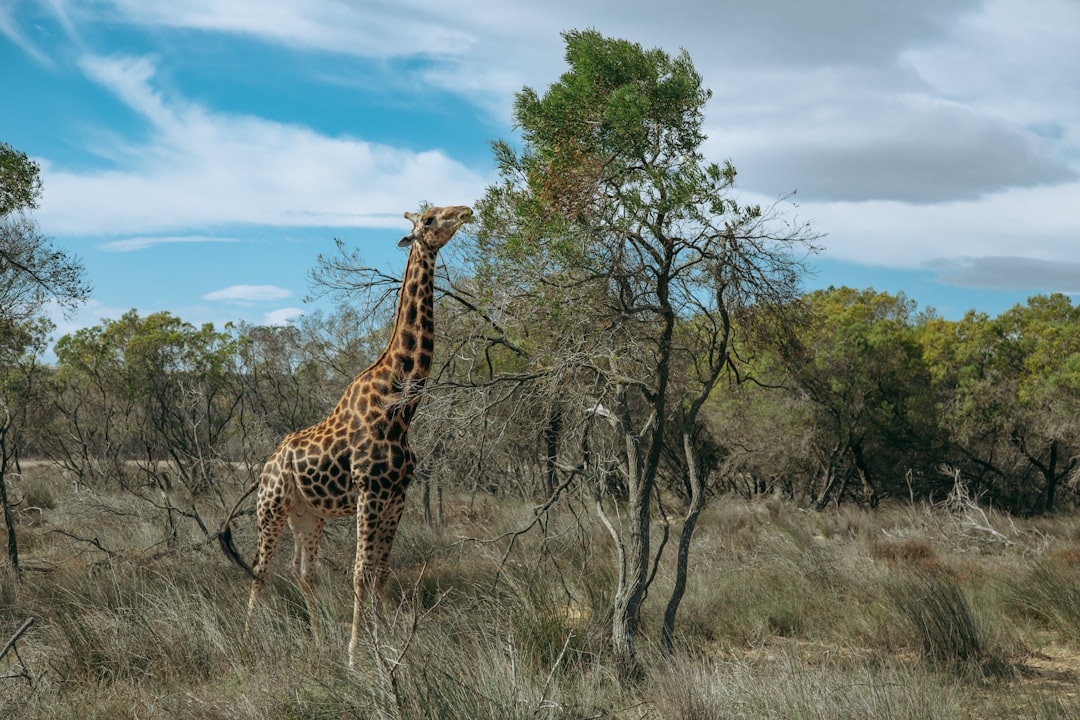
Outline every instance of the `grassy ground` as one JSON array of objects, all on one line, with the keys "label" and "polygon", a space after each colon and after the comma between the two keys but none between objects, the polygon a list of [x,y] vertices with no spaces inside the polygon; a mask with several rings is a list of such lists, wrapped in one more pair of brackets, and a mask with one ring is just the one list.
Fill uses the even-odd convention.
[{"label": "grassy ground", "polygon": [[[324,646],[314,647],[302,598],[288,574],[289,542],[280,549],[274,578],[248,640],[241,638],[249,582],[213,545],[202,546],[196,522],[175,513],[172,539],[165,513],[144,499],[78,490],[41,467],[12,483],[22,501],[18,531],[25,575],[18,587],[8,572],[0,577],[0,645],[31,617],[35,621],[0,664],[0,718],[647,718],[691,720],[698,718],[1080,718],[1080,518],[1069,516],[1021,522],[961,506],[952,512],[922,506],[806,513],[774,499],[754,503],[718,498],[700,521],[687,596],[679,616],[679,648],[667,657],[654,644],[672,578],[662,566],[647,603],[641,653],[647,673],[637,684],[621,681],[608,656],[605,636],[613,569],[610,544],[585,513],[565,510],[520,539],[504,563],[508,540],[483,542],[528,524],[531,509],[518,501],[460,497],[448,505],[449,528],[438,534],[424,526],[419,508],[410,507],[399,534],[384,612],[369,619],[358,669],[349,671],[344,658],[352,607],[348,576],[353,549],[349,523],[338,524],[325,537],[319,589]],[[238,544],[250,554],[254,541],[249,516],[237,525]]]}]

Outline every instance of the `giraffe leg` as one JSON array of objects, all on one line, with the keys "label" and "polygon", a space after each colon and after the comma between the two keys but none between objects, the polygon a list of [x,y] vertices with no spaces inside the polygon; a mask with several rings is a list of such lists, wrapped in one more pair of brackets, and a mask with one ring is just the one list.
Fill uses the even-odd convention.
[{"label": "giraffe leg", "polygon": [[381,594],[382,588],[390,569],[390,558],[394,540],[404,508],[405,493],[403,489],[391,496],[387,501],[380,515],[379,523],[376,529],[375,543],[369,554],[369,561],[373,578],[374,591],[377,596]]},{"label": "giraffe leg", "polygon": [[261,598],[270,563],[285,526],[288,510],[285,499],[286,495],[278,493],[264,485],[259,488],[257,508],[259,535],[257,560],[252,569],[253,579],[244,628],[244,637],[248,638],[254,611]]},{"label": "giraffe leg", "polygon": [[388,571],[391,546],[404,505],[404,488],[390,490],[390,498],[368,492],[358,505],[357,522],[357,551],[353,574],[354,596],[354,611],[349,648],[349,666],[354,666],[360,639],[360,632],[364,622],[364,611],[368,600],[377,605],[382,585]]},{"label": "giraffe leg", "polygon": [[[354,610],[348,654],[349,667],[354,667],[359,647],[360,629],[364,620],[364,608],[371,589],[370,566],[368,559],[368,549],[374,538],[374,529],[378,515],[377,497],[362,492],[358,498],[357,511],[357,547],[353,574]],[[359,479],[358,484],[363,482]]]},{"label": "giraffe leg", "polygon": [[289,517],[288,522],[293,534],[294,541],[293,570],[305,599],[312,633],[316,646],[323,645],[318,620],[319,616],[315,584],[318,546],[325,523],[324,518],[308,512],[303,514],[294,514]]},{"label": "giraffe leg", "polygon": [[258,554],[258,559],[252,569],[253,578],[244,629],[244,638],[248,637],[254,612],[261,598],[270,562],[272,558],[285,524],[283,519],[267,526],[260,526],[260,538]]}]

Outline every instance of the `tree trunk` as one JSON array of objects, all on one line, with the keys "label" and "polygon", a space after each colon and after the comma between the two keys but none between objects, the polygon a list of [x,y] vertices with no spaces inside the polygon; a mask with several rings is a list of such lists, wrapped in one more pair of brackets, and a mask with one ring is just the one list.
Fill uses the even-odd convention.
[{"label": "tree trunk", "polygon": [[662,629],[661,641],[663,649],[669,653],[673,648],[676,616],[685,591],[687,580],[689,551],[697,521],[704,504],[705,489],[704,480],[699,471],[697,456],[689,429],[684,426],[683,433],[683,449],[687,465],[688,483],[690,491],[690,502],[680,535],[677,551],[677,559],[675,583],[665,611]]},{"label": "tree trunk", "polygon": [[[631,678],[640,678],[641,670],[636,653],[635,642],[640,620],[640,612],[648,577],[650,506],[650,489],[644,488],[641,479],[637,439],[627,434],[626,443],[628,452],[627,465],[629,469],[627,512],[631,524],[624,538],[618,531],[611,532],[619,553],[619,577],[613,604],[612,645],[617,664],[624,675]],[[614,530],[614,526],[609,523],[609,532]]]},{"label": "tree trunk", "polygon": [[425,524],[429,528],[434,528],[434,521],[431,506],[431,495],[430,488],[431,482],[429,474],[425,470],[420,470],[416,472],[421,485],[421,500]]},{"label": "tree trunk", "polygon": [[879,499],[870,481],[870,476],[868,467],[862,449],[862,440],[852,443],[852,451],[855,465],[859,476],[863,491],[864,499],[868,504],[871,509],[876,509],[879,503]]},{"label": "tree trunk", "polygon": [[0,417],[0,503],[7,532],[7,538],[8,554],[14,577],[17,584],[21,579],[17,542],[13,515],[11,511],[6,485],[6,473],[14,455],[8,445],[8,435],[11,425],[11,418],[6,405],[0,400],[0,409],[3,413]]},{"label": "tree trunk", "polygon": [[1059,453],[1059,442],[1055,439],[1049,442],[1049,453],[1047,461],[1042,463],[1036,455],[1028,452],[1026,443],[1023,437],[1015,433],[1012,440],[1027,459],[1044,477],[1044,488],[1042,496],[1036,510],[1046,513],[1054,512],[1056,504],[1056,490],[1060,481],[1067,477],[1076,464],[1077,458],[1072,458],[1069,463],[1062,471],[1058,473]]},{"label": "tree trunk", "polygon": [[549,416],[547,424],[543,432],[543,438],[545,445],[545,464],[546,498],[550,498],[558,486],[557,460],[558,450],[558,441],[562,425],[562,413],[561,406],[556,405]]},{"label": "tree trunk", "polygon": [[628,494],[626,505],[628,524],[624,527],[616,527],[603,510],[602,497],[602,485],[597,488],[597,513],[612,537],[618,556],[618,577],[613,603],[612,630],[612,649],[620,671],[627,679],[636,680],[641,678],[642,670],[636,654],[635,640],[640,624],[641,608],[650,579],[649,573],[651,500],[654,476],[643,464],[649,460],[642,457],[640,436],[633,432],[630,410],[626,400],[626,386],[620,386],[615,393],[615,411],[608,419],[622,437],[624,445],[626,482]]},{"label": "tree trunk", "polygon": [[[841,441],[838,441],[831,450],[828,458],[822,465],[821,489],[817,497],[813,499],[815,509],[819,511],[824,510],[837,482],[839,466],[839,461],[846,449]],[[839,494],[843,493],[844,488],[842,484]],[[839,495],[836,502],[839,504]]]},{"label": "tree trunk", "polygon": [[13,518],[8,500],[4,470],[0,467],[0,503],[2,506],[4,519],[7,529],[7,535],[8,555],[16,582],[21,581],[21,573],[19,563],[17,540]]},{"label": "tree trunk", "polygon": [[1044,474],[1046,482],[1046,486],[1044,500],[1044,512],[1051,513],[1054,511],[1056,489],[1058,478],[1056,470],[1058,455],[1058,444],[1056,440],[1052,440],[1050,444],[1050,454]]}]

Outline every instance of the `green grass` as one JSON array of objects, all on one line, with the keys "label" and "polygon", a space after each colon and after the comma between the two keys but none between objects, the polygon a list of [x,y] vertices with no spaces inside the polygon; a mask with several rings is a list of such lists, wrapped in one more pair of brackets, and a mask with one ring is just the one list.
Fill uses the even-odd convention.
[{"label": "green grass", "polygon": [[[1068,516],[1009,524],[1010,543],[983,542],[939,510],[903,507],[812,513],[773,499],[755,503],[716,497],[700,520],[687,593],[678,618],[676,650],[668,656],[656,646],[673,568],[662,562],[645,606],[640,651],[646,674],[635,684],[620,680],[606,643],[615,568],[609,539],[582,508],[555,513],[544,526],[514,539],[500,536],[532,520],[528,504],[478,496],[448,502],[448,528],[440,534],[423,525],[420,509],[410,505],[399,535],[382,613],[368,616],[357,669],[347,668],[353,538],[350,522],[336,524],[324,539],[318,590],[323,647],[314,644],[303,599],[289,573],[290,542],[284,541],[249,639],[242,636],[249,581],[212,546],[182,550],[201,536],[191,521],[177,523],[176,553],[148,561],[149,550],[169,547],[161,512],[135,497],[74,491],[61,481],[37,477],[33,493],[53,499],[39,523],[19,526],[29,570],[18,588],[9,573],[0,573],[0,644],[30,616],[36,622],[17,644],[21,665],[11,653],[0,664],[0,682],[0,717],[41,718],[672,718],[1077,718],[1080,713],[1075,687],[1080,669],[1080,522]],[[237,525],[237,544],[249,552],[253,542],[250,516]]]}]

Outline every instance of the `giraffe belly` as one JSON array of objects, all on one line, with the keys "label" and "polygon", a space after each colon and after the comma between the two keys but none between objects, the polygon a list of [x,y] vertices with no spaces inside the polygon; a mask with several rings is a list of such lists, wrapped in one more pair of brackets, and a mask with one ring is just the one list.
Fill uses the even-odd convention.
[{"label": "giraffe belly", "polygon": [[302,493],[303,500],[315,513],[326,518],[339,518],[352,516],[356,514],[357,502],[357,496],[355,492],[351,492],[346,495],[333,498],[329,498],[307,493]]},{"label": "giraffe belly", "polygon": [[357,491],[348,468],[348,461],[342,457],[338,459],[328,459],[316,464],[309,464],[298,463],[296,475],[296,490],[300,500],[310,506],[314,512],[324,517],[331,518],[345,517],[356,514],[357,500]]}]

